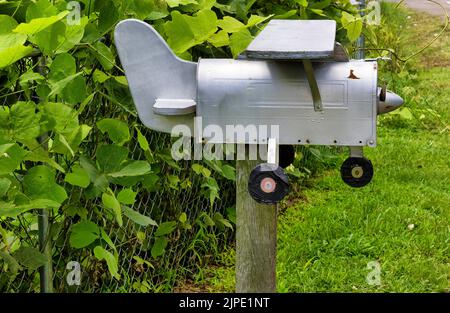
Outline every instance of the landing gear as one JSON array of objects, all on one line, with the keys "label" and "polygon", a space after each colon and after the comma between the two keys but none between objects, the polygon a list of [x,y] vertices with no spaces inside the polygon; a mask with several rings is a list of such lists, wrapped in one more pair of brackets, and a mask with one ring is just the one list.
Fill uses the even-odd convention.
[{"label": "landing gear", "polygon": [[281,167],[276,164],[264,163],[257,165],[250,175],[248,185],[248,190],[252,198],[259,203],[274,204],[282,200],[289,192],[289,183],[288,178]]},{"label": "landing gear", "polygon": [[[248,185],[248,189],[249,193],[254,200],[260,203],[270,204],[274,204],[282,200],[289,192],[289,183],[287,175],[284,172],[282,166],[278,165],[276,161],[277,151],[277,146],[275,138],[270,138],[268,142],[267,163],[260,164],[255,167],[250,174]],[[290,158],[293,162],[293,155],[295,152],[292,146],[283,146],[286,147],[291,147],[292,149],[283,150],[284,158],[283,165],[287,166],[291,163]],[[282,152],[280,147],[280,159],[282,158],[281,154]]]},{"label": "landing gear", "polygon": [[373,166],[370,160],[363,157],[349,157],[344,162],[341,167],[341,176],[344,182],[348,185],[352,187],[358,188],[363,187],[370,183],[373,177]]},{"label": "landing gear", "polygon": [[295,158],[295,149],[293,145],[280,145],[279,148],[279,164],[283,169],[286,168],[294,162]]}]

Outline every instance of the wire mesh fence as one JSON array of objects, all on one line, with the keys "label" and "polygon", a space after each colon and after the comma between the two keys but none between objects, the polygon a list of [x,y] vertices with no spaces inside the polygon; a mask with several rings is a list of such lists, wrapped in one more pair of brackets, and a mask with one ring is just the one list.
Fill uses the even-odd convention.
[{"label": "wire mesh fence", "polygon": [[[149,216],[159,224],[169,220],[177,220],[181,213],[186,213],[186,222],[170,236],[164,254],[157,258],[152,257],[151,253],[156,227],[143,227],[126,218],[121,228],[107,220],[101,210],[101,199],[85,199],[78,188],[65,184],[69,197],[60,211],[51,213],[50,221],[51,225],[49,237],[52,242],[53,283],[55,292],[127,292],[170,291],[181,280],[195,272],[196,266],[206,264],[218,249],[228,241],[232,232],[222,227],[216,227],[211,222],[216,212],[226,213],[226,209],[234,205],[234,189],[230,181],[219,180],[221,191],[220,198],[211,206],[208,198],[204,196],[201,186],[201,178],[190,169],[194,161],[179,161],[176,169],[163,161],[156,164],[161,177],[174,176],[191,183],[183,188],[169,188],[165,180],[155,181],[152,188],[139,188],[135,203],[129,207],[145,216]],[[71,227],[80,220],[80,214],[102,226],[116,248],[118,259],[119,279],[111,277],[106,263],[98,260],[90,249],[76,249],[71,246],[69,240]],[[0,271],[0,289],[4,292],[40,292],[38,268],[19,271],[17,276],[11,277]],[[132,127],[138,120],[122,108],[109,103],[101,103],[87,108],[80,118],[85,124],[94,125],[100,119],[107,117],[124,119]],[[38,247],[36,213],[32,217],[20,217],[16,220],[4,220],[4,228],[14,230],[17,240],[33,247]],[[171,145],[170,135],[141,129],[151,148],[156,153]],[[88,153],[87,157],[93,159],[102,134],[93,130],[82,148]],[[134,160],[145,158],[137,140],[131,140],[128,149]],[[79,280],[71,282],[68,277],[73,270],[79,270]],[[64,184],[63,177],[59,177],[60,184]],[[0,269],[5,268],[0,259]],[[79,264],[79,267],[71,267],[71,264]],[[78,214],[70,214],[71,210]]]}]

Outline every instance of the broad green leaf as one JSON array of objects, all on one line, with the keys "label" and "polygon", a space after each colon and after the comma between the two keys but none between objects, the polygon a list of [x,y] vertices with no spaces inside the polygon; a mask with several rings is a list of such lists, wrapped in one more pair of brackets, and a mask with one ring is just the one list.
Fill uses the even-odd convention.
[{"label": "broad green leaf", "polygon": [[111,239],[108,235],[103,228],[100,228],[101,234],[102,239],[113,249],[117,252],[116,247]]},{"label": "broad green leaf", "polygon": [[114,80],[120,84],[124,86],[130,86],[128,85],[128,81],[126,77],[126,76],[114,76]]},{"label": "broad green leaf", "polygon": [[47,263],[47,259],[46,256],[40,252],[38,251],[40,250],[30,247],[20,247],[13,255],[13,257],[23,266],[31,270],[35,270]]},{"label": "broad green leaf", "polygon": [[324,12],[324,11],[320,9],[315,9],[311,8],[308,10],[316,14],[317,15],[325,17],[327,17],[327,16]]},{"label": "broad green leaf", "polygon": [[232,181],[235,181],[236,179],[236,177],[235,168],[229,165],[224,165],[222,168],[222,175],[226,178]]},{"label": "broad green leaf", "polygon": [[58,132],[58,133],[69,134],[77,130],[79,126],[78,117],[77,111],[66,105],[61,103],[47,102],[49,103],[44,103],[41,107],[42,113],[42,117],[41,121],[45,123],[45,130],[49,131],[54,130]]},{"label": "broad green leaf", "polygon": [[286,12],[285,12],[274,16],[274,19],[288,19],[293,17],[294,16],[298,13],[298,10],[291,10]]},{"label": "broad green leaf", "polygon": [[77,75],[73,80],[69,82],[61,92],[61,95],[64,100],[68,103],[72,104],[76,104],[80,103],[86,98],[87,92],[86,81],[84,77],[80,75]]},{"label": "broad green leaf", "polygon": [[30,152],[24,157],[24,161],[39,162],[46,163],[55,169],[63,173],[65,173],[65,171],[63,167],[52,158],[50,156],[49,152],[42,147],[35,139],[33,144],[30,144],[29,142],[29,146]]},{"label": "broad green leaf", "polygon": [[57,138],[59,143],[60,143],[68,150],[72,157],[74,157],[75,154],[69,143],[63,134],[59,133],[61,134],[57,134]]},{"label": "broad green leaf", "polygon": [[233,229],[233,227],[230,222],[226,219],[225,219],[221,213],[217,212],[214,215],[214,219],[216,222],[216,226],[217,224],[222,225],[231,229]]},{"label": "broad green leaf", "polygon": [[155,242],[152,247],[151,252],[152,257],[155,258],[156,258],[163,255],[165,251],[166,246],[167,248],[168,241],[166,237],[157,237],[155,240]]},{"label": "broad green leaf", "polygon": [[173,232],[176,228],[176,224],[178,224],[174,221],[170,221],[172,222],[164,222],[160,224],[154,235],[158,237],[161,236],[167,235]]},{"label": "broad green leaf", "polygon": [[84,220],[72,226],[69,241],[70,245],[74,248],[79,249],[89,246],[91,244],[100,237],[100,227],[93,222],[88,220]]},{"label": "broad green leaf", "polygon": [[146,18],[146,20],[148,20],[153,21],[162,19],[168,16],[170,14],[169,13],[166,2],[160,1],[155,3],[156,5],[153,10]]},{"label": "broad green leaf", "polygon": [[14,218],[21,214],[34,209],[52,209],[60,207],[60,203],[56,202],[52,200],[44,199],[35,199],[37,200],[32,200],[28,202],[19,204],[15,204],[12,202],[4,202],[0,201],[0,217],[10,217]]},{"label": "broad green leaf", "polygon": [[36,113],[36,105],[32,102],[18,102],[10,108],[9,121],[9,130],[1,129],[7,125],[0,125],[0,136],[3,131],[9,132],[10,136],[14,139],[20,142],[25,142],[30,139],[34,139],[39,136],[41,132],[39,122],[39,117]]},{"label": "broad green leaf", "polygon": [[4,14],[0,15],[0,35],[6,34],[11,32],[18,24],[16,20],[12,17],[8,15],[2,15]]},{"label": "broad green leaf", "polygon": [[137,16],[140,19],[144,19],[147,17],[154,11],[155,7],[155,1],[153,0],[133,0],[134,12]]},{"label": "broad green leaf", "polygon": [[108,209],[111,209],[119,226],[123,226],[122,213],[121,206],[119,202],[116,198],[114,194],[111,190],[107,190],[109,191],[102,194],[102,202],[104,206]]},{"label": "broad green leaf", "polygon": [[164,25],[165,31],[168,37],[168,43],[175,53],[181,54],[196,45],[200,44],[209,39],[217,30],[217,16],[212,10],[201,10],[194,16],[184,15],[177,11],[172,11],[171,15],[173,20],[168,22]]},{"label": "broad green leaf", "polygon": [[119,19],[119,13],[116,6],[115,6],[113,1],[106,0],[104,0],[100,2],[101,7],[100,9],[100,13],[98,21],[98,27],[100,34],[101,35],[102,35],[110,31],[118,21]]},{"label": "broad green leaf", "polygon": [[7,15],[0,15],[0,51],[11,47],[18,46],[24,44],[27,38],[27,35],[14,33],[11,31],[18,25],[15,19]]},{"label": "broad green leaf", "polygon": [[137,224],[145,227],[150,225],[155,226],[157,226],[157,224],[154,220],[149,217],[142,214],[130,208],[125,206],[124,208],[123,206],[123,212],[125,216],[126,216],[130,219]]},{"label": "broad green leaf", "polygon": [[179,217],[179,221],[184,224],[185,222],[186,224],[187,218],[187,214],[183,212]]},{"label": "broad green leaf", "polygon": [[69,12],[67,11],[63,11],[57,15],[49,17],[39,18],[34,19],[32,20],[28,23],[22,23],[17,26],[13,31],[13,32],[30,35],[33,35],[40,32],[64,18]]},{"label": "broad green leaf", "polygon": [[122,145],[130,140],[131,137],[128,126],[125,122],[115,119],[107,118],[97,122],[97,126],[102,133],[107,133],[111,140],[118,145]]},{"label": "broad green leaf", "polygon": [[29,22],[34,19],[39,18],[46,17],[50,17],[58,14],[58,9],[54,6],[53,6],[51,2],[47,0],[39,0],[29,5],[26,11],[26,21]]},{"label": "broad green leaf", "polygon": [[54,55],[64,42],[65,38],[66,26],[62,21],[58,21],[58,22],[45,29],[38,33],[30,37],[29,36],[29,41],[38,46],[38,47],[45,55],[52,56]]},{"label": "broad green leaf", "polygon": [[0,146],[0,175],[10,174],[15,171],[25,157],[27,153],[23,148],[16,144],[5,144]]},{"label": "broad green leaf", "polygon": [[171,9],[172,8],[177,7],[181,5],[196,4],[198,4],[199,3],[195,0],[165,0],[165,1]]},{"label": "broad green leaf", "polygon": [[217,24],[220,28],[229,33],[233,33],[238,32],[246,28],[246,26],[241,22],[230,16],[226,16],[222,19],[224,20],[219,20]]},{"label": "broad green leaf", "polygon": [[74,166],[71,173],[68,173],[65,177],[65,181],[71,184],[71,185],[78,186],[84,188],[88,187],[90,183],[90,178],[86,170],[79,166],[79,165],[75,165],[77,166]]},{"label": "broad green leaf", "polygon": [[6,252],[0,250],[0,259],[4,259],[3,260],[6,264],[8,267],[9,272],[11,273],[12,277],[15,277],[20,269],[20,266],[16,259]]},{"label": "broad green leaf", "polygon": [[79,44],[82,39],[84,35],[85,29],[86,26],[89,21],[88,17],[84,16],[80,20],[79,24],[70,25],[66,25],[64,40],[60,45],[57,50],[56,53],[61,53],[66,52],[70,50],[75,47],[75,45]]},{"label": "broad green leaf", "polygon": [[93,76],[94,82],[102,84],[110,78],[111,78],[110,76],[103,72],[97,69],[96,69],[93,74]]},{"label": "broad green leaf", "polygon": [[97,59],[105,70],[110,70],[114,67],[115,63],[115,59],[109,47],[104,44],[103,43],[98,41],[93,46],[94,50],[94,54]]},{"label": "broad green leaf", "polygon": [[27,196],[31,199],[46,199],[54,201],[60,204],[66,200],[68,196],[64,188],[58,185],[55,181],[55,170],[43,165],[39,165],[30,169],[24,177],[23,182],[24,191]]},{"label": "broad green leaf", "polygon": [[24,87],[27,83],[36,81],[37,82],[45,80],[44,76],[41,75],[41,74],[34,72],[31,69],[29,70],[20,76],[19,82],[22,87]]},{"label": "broad green leaf", "polygon": [[53,97],[51,96],[62,94],[65,89],[68,88],[71,83],[78,77],[82,75],[82,71],[78,73],[74,74],[56,82],[50,82],[51,91],[48,97]]},{"label": "broad green leaf", "polygon": [[195,173],[201,175],[205,177],[210,177],[211,173],[211,172],[208,168],[201,166],[203,165],[197,164],[193,164],[192,167]]},{"label": "broad green leaf", "polygon": [[11,181],[9,179],[5,178],[0,178],[0,198],[4,196],[7,192],[10,187],[11,183]]},{"label": "broad green leaf", "polygon": [[88,211],[86,208],[86,207],[75,204],[70,204],[70,205],[63,207],[65,216],[69,217],[73,217],[78,216],[83,220],[85,220],[87,219]]},{"label": "broad green leaf", "polygon": [[115,145],[103,145],[98,148],[96,153],[98,166],[103,173],[111,173],[119,170],[122,166],[122,164],[126,159],[128,155],[128,149],[124,147]]},{"label": "broad green leaf", "polygon": [[24,46],[21,44],[13,46],[12,46],[2,50],[0,50],[0,69],[6,67],[27,56],[33,51],[33,48],[29,46]]},{"label": "broad green leaf", "polygon": [[125,204],[131,205],[134,204],[137,193],[132,190],[133,189],[127,188],[122,190],[121,190],[118,195],[117,198],[120,203]]},{"label": "broad green leaf", "polygon": [[227,32],[223,30],[220,31],[209,38],[208,41],[209,42],[214,46],[218,48],[221,47],[229,45],[229,36]]},{"label": "broad green leaf", "polygon": [[84,156],[80,156],[80,165],[85,169],[89,176],[92,183],[92,187],[91,192],[92,196],[96,197],[106,190],[109,184],[109,182],[105,174],[99,171],[96,167],[92,162],[91,160]]},{"label": "broad green leaf", "polygon": [[139,176],[144,175],[149,173],[151,169],[150,164],[146,161],[131,161],[130,163],[117,172],[111,173],[110,172],[109,176],[114,177],[120,177]]},{"label": "broad green leaf", "polygon": [[143,187],[150,191],[150,192],[158,190],[161,186],[162,185],[158,184],[160,182],[160,178],[157,174],[153,173],[151,173],[149,174],[144,176],[144,178],[142,182]]},{"label": "broad green leaf", "polygon": [[55,57],[51,64],[49,68],[50,70],[48,77],[51,82],[57,82],[70,76],[76,74],[76,61],[74,57],[68,53],[62,53]]},{"label": "broad green leaf", "polygon": [[201,186],[201,188],[205,188],[206,190],[206,194],[207,194],[211,204],[212,206],[214,203],[215,199],[220,199],[219,194],[219,188],[216,180],[212,177],[208,177],[205,181]]},{"label": "broad green leaf", "polygon": [[265,17],[260,16],[256,15],[251,15],[251,16],[248,21],[246,26],[249,27],[251,27],[261,23],[273,17],[273,15],[272,15]]},{"label": "broad green leaf", "polygon": [[68,103],[74,104],[82,102],[86,97],[86,85],[85,78],[82,76],[83,72],[76,73],[76,62],[74,57],[67,53],[62,53],[55,58],[50,67],[49,80],[51,88],[51,93],[47,96],[59,95]]},{"label": "broad green leaf", "polygon": [[350,41],[356,41],[359,37],[362,31],[363,23],[361,17],[357,17],[350,14],[346,12],[342,12],[342,16],[341,21],[343,26],[346,30],[347,32],[347,36]]},{"label": "broad green leaf", "polygon": [[0,155],[2,155],[6,153],[9,149],[15,145],[15,143],[8,143],[0,145]]},{"label": "broad green leaf", "polygon": [[[73,155],[78,149],[81,143],[88,135],[92,128],[87,125],[80,125],[74,129],[70,134],[65,132],[63,137],[61,135],[56,136],[51,147],[51,152],[69,155]],[[67,143],[62,142],[62,138],[66,139]]]},{"label": "broad green leaf", "polygon": [[295,2],[301,6],[306,8],[308,5],[308,0],[295,0]]},{"label": "broad green leaf", "polygon": [[113,254],[102,247],[97,245],[94,249],[94,254],[97,259],[101,261],[101,260],[105,260],[107,264],[109,272],[110,272],[111,276],[117,279],[120,279],[120,276],[118,272],[118,263],[116,258]]},{"label": "broad green leaf", "polygon": [[137,139],[140,146],[142,150],[147,151],[151,150],[150,149],[149,144],[146,138],[136,126],[135,128],[137,132]]},{"label": "broad green leaf", "polygon": [[242,31],[234,33],[230,36],[230,46],[232,53],[235,58],[248,47],[248,45],[252,42],[253,38],[251,34],[248,29],[247,29],[242,30]]}]

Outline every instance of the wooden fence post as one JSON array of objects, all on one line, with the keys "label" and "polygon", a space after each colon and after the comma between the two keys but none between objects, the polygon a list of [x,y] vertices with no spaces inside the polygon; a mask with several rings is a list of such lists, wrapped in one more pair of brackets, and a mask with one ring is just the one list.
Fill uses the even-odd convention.
[{"label": "wooden fence post", "polygon": [[249,176],[256,165],[263,162],[259,160],[251,160],[237,161],[236,171],[237,175],[236,184],[236,252],[236,292],[241,293],[272,293],[276,292],[276,257],[277,205],[272,205],[260,204],[251,198],[247,188]]}]

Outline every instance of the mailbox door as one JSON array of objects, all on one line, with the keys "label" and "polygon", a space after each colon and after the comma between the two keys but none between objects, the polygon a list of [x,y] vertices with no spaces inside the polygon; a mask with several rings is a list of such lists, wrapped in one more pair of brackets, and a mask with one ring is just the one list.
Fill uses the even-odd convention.
[{"label": "mailbox door", "polygon": [[[212,143],[223,141],[227,143],[264,143],[270,137],[277,137],[275,131],[271,134],[271,126],[279,126],[279,144],[302,144],[359,146],[376,145],[377,87],[377,63],[360,61],[342,62],[317,62],[313,63],[323,103],[323,112],[315,112],[311,91],[301,62],[213,59],[202,59],[198,66],[198,95],[197,116],[202,117],[203,130],[215,125],[223,130],[225,140],[220,140],[220,136],[212,135],[208,138],[208,130],[205,137]],[[240,125],[250,132],[252,128],[267,129],[267,134],[260,130],[257,139],[253,136],[237,137],[235,131]]]}]

